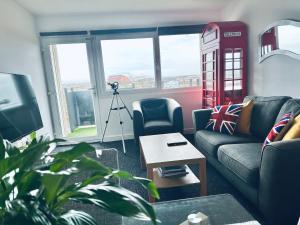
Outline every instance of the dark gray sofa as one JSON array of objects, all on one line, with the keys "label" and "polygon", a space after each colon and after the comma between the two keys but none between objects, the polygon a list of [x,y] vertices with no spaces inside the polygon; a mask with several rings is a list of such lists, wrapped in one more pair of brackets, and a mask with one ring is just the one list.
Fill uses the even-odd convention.
[{"label": "dark gray sofa", "polygon": [[285,141],[274,142],[266,146],[263,152],[261,149],[263,142],[273,125],[286,113],[291,112],[295,114],[299,113],[300,109],[300,99],[294,99],[284,96],[269,97],[247,96],[243,102],[253,99],[254,103],[251,119],[251,136],[236,134],[232,136],[210,131],[204,129],[210,117],[212,109],[202,109],[193,111],[193,116],[195,131],[195,145],[206,157],[209,163],[212,165],[225,177],[244,195],[254,204],[258,207],[269,224],[280,224],[285,225],[292,224],[296,224],[300,215],[300,139]]}]

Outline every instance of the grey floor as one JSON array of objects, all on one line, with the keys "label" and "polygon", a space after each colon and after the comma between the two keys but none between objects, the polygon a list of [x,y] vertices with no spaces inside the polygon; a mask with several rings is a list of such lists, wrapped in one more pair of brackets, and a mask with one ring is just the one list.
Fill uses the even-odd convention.
[{"label": "grey floor", "polygon": [[[236,189],[211,166],[207,163],[207,176],[208,194],[211,195],[227,193],[232,194],[258,221],[262,224],[264,224],[260,214],[252,204],[239,193],[237,189]],[[134,140],[127,140],[126,143],[127,154],[125,156],[122,151],[122,145],[121,141],[110,142],[102,143],[98,143],[92,144],[99,149],[114,148],[119,151],[119,166],[121,170],[125,170],[131,173],[136,176],[142,177],[146,177],[146,171],[141,169],[140,165],[139,156],[139,149]],[[194,197],[199,196],[199,187],[196,185],[189,186],[176,188],[160,190],[160,201],[164,201],[178,199]],[[139,185],[133,182],[129,181],[122,181],[121,185],[137,193],[147,199],[147,194],[146,190]],[[193,144],[192,136],[187,136],[187,137]],[[191,167],[192,170],[198,170],[194,167]]]}]

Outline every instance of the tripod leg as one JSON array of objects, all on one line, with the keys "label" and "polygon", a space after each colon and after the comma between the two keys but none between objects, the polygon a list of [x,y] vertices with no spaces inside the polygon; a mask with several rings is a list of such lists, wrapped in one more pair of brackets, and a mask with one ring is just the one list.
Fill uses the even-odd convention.
[{"label": "tripod leg", "polygon": [[112,99],[110,108],[107,119],[105,123],[106,123],[105,126],[101,142],[103,143],[104,138],[107,128],[111,113],[115,97],[115,96],[114,94]]},{"label": "tripod leg", "polygon": [[128,108],[124,102],[121,96],[120,95],[119,93],[119,97],[121,101],[124,106],[124,107],[128,113],[131,119],[133,119],[133,118]]},{"label": "tripod leg", "polygon": [[124,154],[126,154],[125,141],[124,141],[123,126],[123,122],[121,117],[121,113],[120,109],[118,96],[120,95],[117,95],[116,98],[117,105],[117,109],[120,121],[121,129],[121,134],[122,140],[123,150]]}]

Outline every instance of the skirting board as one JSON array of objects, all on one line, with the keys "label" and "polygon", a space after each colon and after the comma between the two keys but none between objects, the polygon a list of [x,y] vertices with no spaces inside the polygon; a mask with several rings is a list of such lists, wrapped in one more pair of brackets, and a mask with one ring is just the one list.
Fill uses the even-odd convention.
[{"label": "skirting board", "polygon": [[[121,140],[121,135],[117,134],[119,135],[115,135],[105,136],[104,142],[105,141],[117,141]],[[194,132],[194,128],[185,128],[184,130],[184,134],[193,134]],[[127,133],[129,134],[124,134],[124,139],[126,140],[130,139],[134,139],[134,134],[132,133]]]},{"label": "skirting board", "polygon": [[[100,139],[96,138],[97,139],[91,139],[93,140],[88,139],[80,140],[75,140],[73,141],[69,140],[65,142],[59,144],[59,146],[70,145],[77,143],[81,141],[84,141],[88,143],[95,143],[100,142]],[[109,135],[105,136],[104,141],[104,142],[119,141],[120,141],[122,137],[120,136],[122,135],[119,134],[115,135]],[[126,133],[128,134],[124,134],[124,140],[127,140],[134,139],[134,134],[132,133]],[[194,128],[185,128],[184,130],[184,134],[193,134],[194,132]]]}]

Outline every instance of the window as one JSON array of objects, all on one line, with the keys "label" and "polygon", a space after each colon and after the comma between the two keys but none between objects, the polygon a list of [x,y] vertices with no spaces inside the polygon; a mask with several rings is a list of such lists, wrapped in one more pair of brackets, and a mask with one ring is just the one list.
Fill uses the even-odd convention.
[{"label": "window", "polygon": [[[123,39],[105,40],[101,40],[102,57],[105,77],[105,82],[119,82],[120,88],[129,89],[140,89],[153,88],[156,86],[155,77],[154,54],[153,42],[153,38],[138,38],[136,39]],[[107,84],[106,89],[111,89]]]},{"label": "window", "polygon": [[173,88],[179,88],[200,86],[200,34],[188,34],[184,35],[168,35],[159,37],[160,45],[160,49],[161,71],[162,88],[168,89]]},{"label": "window", "polygon": [[59,125],[61,136],[65,138],[82,138],[93,137],[97,135],[97,131],[95,117],[95,112],[93,95],[91,89],[92,87],[90,77],[90,73],[86,43],[73,43],[69,44],[58,44],[50,45],[49,48],[51,55],[51,62],[52,68],[58,107],[60,123]]}]

